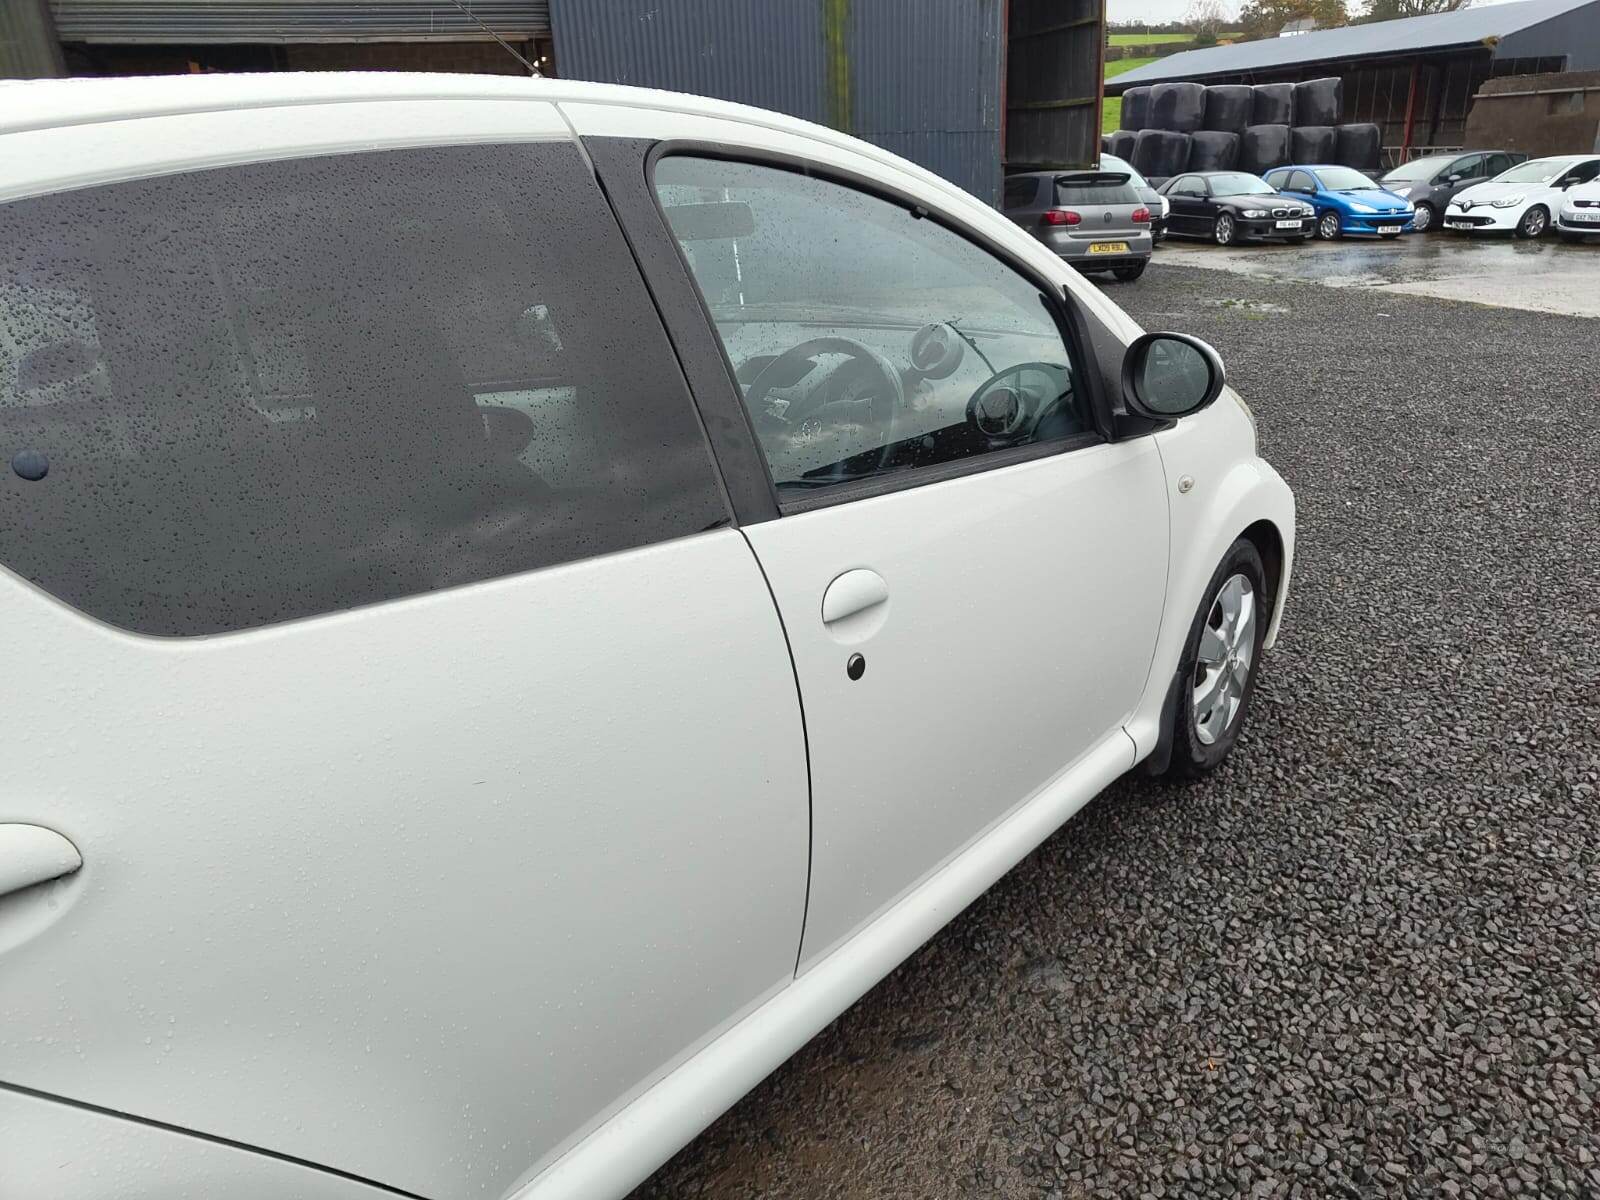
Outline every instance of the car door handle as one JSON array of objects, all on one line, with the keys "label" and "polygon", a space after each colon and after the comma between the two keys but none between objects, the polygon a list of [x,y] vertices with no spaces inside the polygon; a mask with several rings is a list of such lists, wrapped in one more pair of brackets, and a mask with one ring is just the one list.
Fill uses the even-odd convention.
[{"label": "car door handle", "polygon": [[887,582],[875,572],[867,569],[853,569],[838,576],[826,589],[822,604],[822,620],[826,627],[885,603],[890,598]]},{"label": "car door handle", "polygon": [[81,856],[72,842],[54,831],[35,825],[15,823],[0,824],[0,896],[75,872],[82,866]]}]

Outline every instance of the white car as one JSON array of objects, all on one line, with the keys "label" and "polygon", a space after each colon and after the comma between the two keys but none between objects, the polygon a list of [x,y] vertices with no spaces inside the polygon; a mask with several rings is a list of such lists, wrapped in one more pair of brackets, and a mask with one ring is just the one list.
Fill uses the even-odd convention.
[{"label": "white car", "polygon": [[1139,764],[1189,775],[1215,767],[1234,745],[1289,591],[1295,508],[1211,348],[1182,334],[1149,334],[1002,214],[884,150],[784,116],[688,96],[555,80],[369,73],[34,82],[0,86],[0,430],[8,463],[0,537],[0,622],[12,651],[0,679],[10,758],[0,837],[0,1192],[10,1198],[621,1197],[1111,782]]},{"label": "white car", "polygon": [[1102,153],[1100,163],[1101,170],[1126,173],[1131,184],[1140,191],[1147,203],[1157,207],[1158,211],[1152,223],[1153,240],[1158,243],[1165,239],[1170,211],[1170,203],[1166,196],[1154,187],[1126,160],[1108,153]]},{"label": "white car", "polygon": [[1600,235],[1600,179],[1574,187],[1563,196],[1555,218],[1555,227],[1561,239],[1568,242],[1582,241],[1586,236]]},{"label": "white car", "polygon": [[1472,232],[1514,232],[1518,237],[1537,238],[1547,232],[1568,188],[1594,180],[1600,172],[1600,155],[1587,154],[1547,157],[1521,162],[1488,181],[1465,189],[1452,198],[1444,214],[1443,227],[1449,230]]}]

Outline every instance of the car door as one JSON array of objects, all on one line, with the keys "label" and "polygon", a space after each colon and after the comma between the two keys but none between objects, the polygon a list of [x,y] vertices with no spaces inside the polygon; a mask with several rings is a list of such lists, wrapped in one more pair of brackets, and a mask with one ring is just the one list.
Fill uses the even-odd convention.
[{"label": "car door", "polygon": [[1172,206],[1169,221],[1176,231],[1191,234],[1201,234],[1209,232],[1209,223],[1206,219],[1203,211],[1207,201],[1203,182],[1199,177],[1190,175],[1180,178],[1167,193]]},{"label": "car door", "polygon": [[[29,465],[0,481],[0,619],[17,654],[0,683],[13,775],[0,800],[0,1082],[429,1196],[498,1195],[794,976],[807,882],[807,780],[799,699],[780,620],[756,558],[736,528],[680,369],[603,194],[552,105],[455,101],[254,110],[92,125],[0,140],[8,201],[0,225],[0,418],[6,453]],[[202,170],[172,162],[192,144],[228,166]],[[146,178],[145,147],[168,155],[160,175]],[[97,186],[50,187],[92,170]]]},{"label": "car door", "polygon": [[[1451,164],[1437,176],[1433,188],[1438,208],[1441,212],[1459,191],[1484,181],[1491,176],[1488,164],[1488,156],[1481,154],[1463,156]],[[1458,177],[1452,182],[1452,176]]]},{"label": "car door", "polygon": [[[918,198],[858,186],[809,162],[740,161],[725,143],[711,156],[680,147],[654,165],[654,184],[738,382],[774,487],[781,516],[745,527],[783,616],[805,709],[812,778],[812,871],[801,970],[829,952],[1028,798],[1095,753],[1121,754],[1119,725],[1143,691],[1162,605],[1167,523],[1162,469],[1153,444],[1105,442],[1096,428],[1092,364],[1061,319],[1060,292]],[[726,208],[717,220],[705,218],[707,199]]]}]

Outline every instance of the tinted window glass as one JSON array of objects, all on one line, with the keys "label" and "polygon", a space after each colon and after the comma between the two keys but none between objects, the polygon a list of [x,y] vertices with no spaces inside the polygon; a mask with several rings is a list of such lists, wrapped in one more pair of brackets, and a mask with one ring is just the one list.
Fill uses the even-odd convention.
[{"label": "tinted window glass", "polygon": [[671,156],[656,165],[655,185],[730,358],[780,493],[791,497],[813,489],[960,459],[1008,447],[1069,437],[1090,428],[1073,381],[1072,361],[1043,295],[1029,280],[957,233],[898,205],[826,180],[765,166]]},{"label": "tinted window glass", "polygon": [[1464,179],[1476,179],[1486,177],[1488,173],[1485,156],[1479,155],[1472,155],[1458,160],[1448,168],[1447,175],[1452,174],[1460,175]]},{"label": "tinted window glass", "polygon": [[1288,190],[1310,193],[1316,189],[1311,176],[1307,172],[1296,171],[1290,174],[1286,186]]},{"label": "tinted window glass", "polygon": [[1056,204],[1062,206],[1127,205],[1139,203],[1139,194],[1132,184],[1090,180],[1058,180],[1056,184]]},{"label": "tinted window glass", "polygon": [[145,180],[14,202],[0,210],[0,456],[49,465],[36,483],[4,471],[0,556],[8,566],[86,612],[142,633],[191,634],[240,629],[480,580],[697,531],[724,517],[706,449],[669,350],[606,207],[569,144],[411,150],[265,163]]},{"label": "tinted window glass", "polygon": [[1038,180],[1034,177],[1016,177],[1005,180],[1004,203],[1006,207],[1022,207],[1032,203],[1038,191]]}]

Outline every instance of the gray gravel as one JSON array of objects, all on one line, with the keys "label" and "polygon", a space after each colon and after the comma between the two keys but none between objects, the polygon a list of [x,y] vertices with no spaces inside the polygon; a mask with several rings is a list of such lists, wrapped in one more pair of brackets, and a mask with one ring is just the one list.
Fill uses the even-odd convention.
[{"label": "gray gravel", "polygon": [[1213,340],[1260,418],[1262,448],[1298,491],[1301,543],[1291,610],[1238,751],[1219,775],[1190,788],[1126,779],[1107,792],[638,1191],[641,1197],[1249,1196],[1600,1197],[1600,333],[1597,322],[1255,280],[1159,265],[1138,283],[1109,289],[1147,328],[1182,328]]}]

